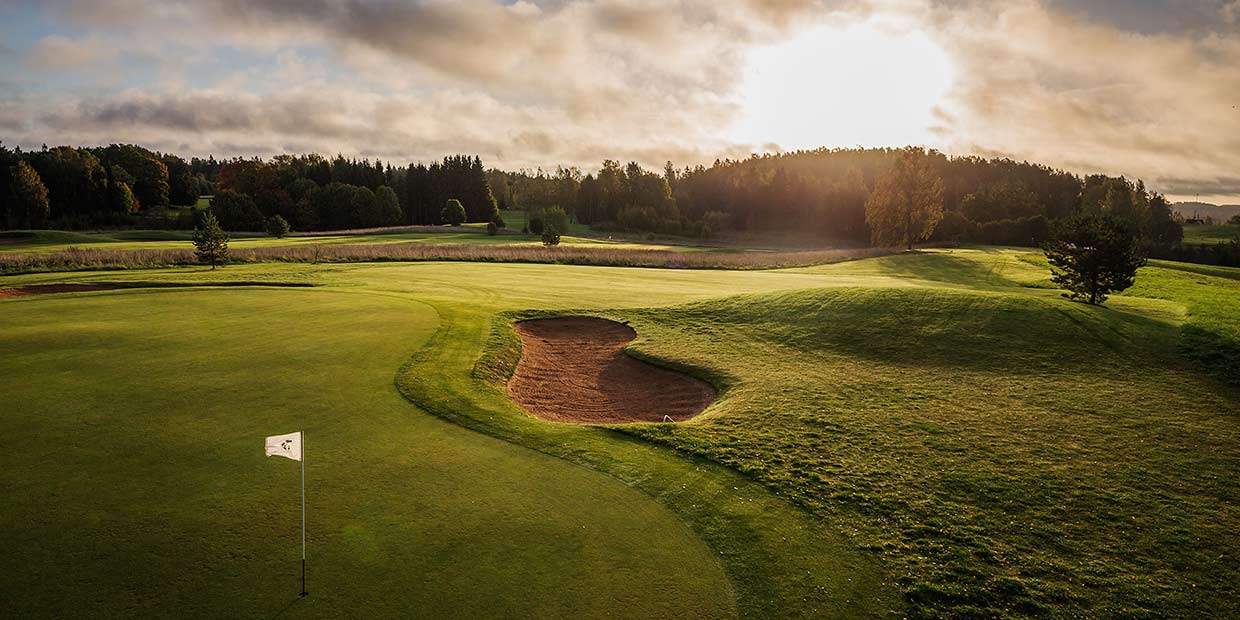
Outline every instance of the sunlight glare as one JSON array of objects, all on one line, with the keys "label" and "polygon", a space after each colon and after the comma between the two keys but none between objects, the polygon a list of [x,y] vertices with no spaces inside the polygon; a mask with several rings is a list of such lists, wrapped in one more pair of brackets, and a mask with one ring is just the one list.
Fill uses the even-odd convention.
[{"label": "sunlight glare", "polygon": [[920,30],[893,31],[866,23],[845,27],[818,27],[788,41],[751,51],[738,101],[742,111],[731,135],[734,139],[761,147],[774,143],[784,150],[807,149],[823,146],[894,146],[933,143],[929,128],[936,123],[932,110],[947,95],[953,80],[952,64],[946,52]]}]

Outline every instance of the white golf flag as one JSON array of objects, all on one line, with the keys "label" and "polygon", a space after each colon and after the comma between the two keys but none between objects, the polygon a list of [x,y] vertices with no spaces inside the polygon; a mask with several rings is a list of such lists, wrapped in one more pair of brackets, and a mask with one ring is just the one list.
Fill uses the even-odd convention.
[{"label": "white golf flag", "polygon": [[267,437],[265,443],[265,451],[267,456],[280,456],[298,461],[302,461],[302,439],[301,432]]}]

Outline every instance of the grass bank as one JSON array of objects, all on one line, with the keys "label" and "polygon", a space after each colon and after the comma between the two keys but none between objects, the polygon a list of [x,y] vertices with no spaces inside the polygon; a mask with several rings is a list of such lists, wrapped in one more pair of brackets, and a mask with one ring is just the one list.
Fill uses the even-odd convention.
[{"label": "grass bank", "polygon": [[[545,247],[541,245],[489,245],[407,242],[376,244],[312,244],[230,248],[229,259],[235,263],[279,262],[312,263],[444,261],[507,262],[699,269],[762,269],[812,265],[882,254],[881,249],[843,249],[780,253],[770,252],[690,252],[601,245]],[[72,248],[64,251],[32,253],[0,253],[0,274],[13,274],[60,271],[144,269],[198,264],[192,249],[120,250],[84,248]]]}]

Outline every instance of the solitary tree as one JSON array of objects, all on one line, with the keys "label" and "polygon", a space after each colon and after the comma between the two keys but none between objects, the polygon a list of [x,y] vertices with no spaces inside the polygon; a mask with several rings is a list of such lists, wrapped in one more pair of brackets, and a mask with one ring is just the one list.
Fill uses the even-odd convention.
[{"label": "solitary tree", "polygon": [[441,213],[441,222],[455,226],[461,225],[466,219],[466,212],[461,202],[457,199],[453,198],[448,200],[446,205]]},{"label": "solitary tree", "polygon": [[1052,268],[1053,281],[1069,291],[1064,296],[1073,299],[1085,300],[1088,304],[1102,304],[1106,299],[1108,293],[1122,291],[1133,284],[1137,270],[1146,263],[1140,251],[1137,240],[1121,220],[1109,214],[1096,214],[1082,213],[1060,222],[1053,240],[1043,247]]},{"label": "solitary tree", "polygon": [[930,159],[922,149],[908,146],[900,155],[893,166],[878,182],[865,204],[866,223],[870,226],[872,242],[881,246],[904,246],[911,250],[913,243],[928,238],[943,217],[943,181],[930,165]]},{"label": "solitary tree", "polygon": [[208,209],[204,214],[195,230],[193,240],[196,256],[200,262],[211,264],[213,270],[227,261],[229,236],[220,226],[216,216]]},{"label": "solitary tree", "polygon": [[270,218],[266,222],[266,231],[269,235],[277,238],[281,238],[289,234],[290,227],[287,221],[281,216],[277,214]]}]

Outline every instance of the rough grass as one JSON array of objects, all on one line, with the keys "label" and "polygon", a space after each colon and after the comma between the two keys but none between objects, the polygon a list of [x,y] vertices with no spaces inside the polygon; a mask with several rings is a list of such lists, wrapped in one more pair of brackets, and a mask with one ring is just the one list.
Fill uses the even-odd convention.
[{"label": "rough grass", "polygon": [[[337,244],[230,248],[229,260],[236,263],[279,262],[321,263],[326,262],[433,261],[515,262],[702,269],[763,269],[819,264],[882,254],[883,250],[865,249],[840,249],[782,253],[766,252],[738,253],[716,252],[691,252],[613,247],[603,245],[546,247],[531,245],[495,245],[431,244],[414,242],[402,243],[352,245]],[[192,265],[198,263],[191,249],[121,250],[71,248],[64,251],[37,253],[0,253],[0,274],[115,269],[134,269]]]},{"label": "rough grass", "polygon": [[1227,242],[1240,236],[1240,226],[1225,224],[1208,225],[1204,224],[1192,224],[1184,226],[1184,243],[1211,244]]},{"label": "rough grass", "polygon": [[[726,390],[720,400],[690,424],[624,426],[629,433],[732,466],[824,518],[845,523],[859,543],[893,562],[913,617],[1074,616],[1133,617],[1229,617],[1240,613],[1238,556],[1240,441],[1240,394],[1214,381],[1176,348],[1200,355],[1192,320],[1214,327],[1233,322],[1240,292],[1209,283],[1189,292],[1172,270],[1143,270],[1136,294],[1160,293],[1193,309],[1183,336],[1173,324],[1106,308],[1094,308],[1030,292],[996,292],[995,280],[982,278],[983,290],[845,288],[724,299],[680,307],[616,313],[634,324],[642,337],[635,345],[639,353],[698,369]],[[953,285],[994,273],[984,255],[956,270],[933,255],[904,255],[828,268],[897,271]],[[1016,281],[1031,275],[1013,264]]]}]

